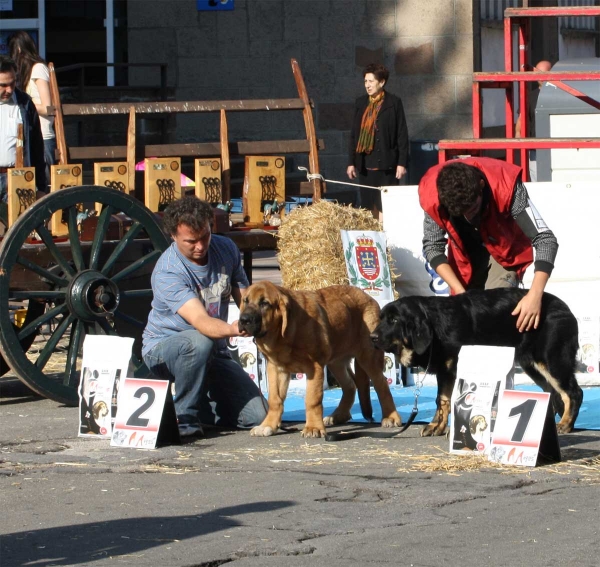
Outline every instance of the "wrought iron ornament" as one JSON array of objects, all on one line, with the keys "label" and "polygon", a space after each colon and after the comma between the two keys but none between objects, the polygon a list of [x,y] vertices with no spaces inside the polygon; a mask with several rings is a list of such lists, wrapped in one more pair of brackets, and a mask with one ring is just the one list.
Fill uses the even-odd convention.
[{"label": "wrought iron ornament", "polygon": [[222,198],[221,181],[219,178],[207,177],[203,177],[202,182],[205,188],[205,197],[207,202],[212,203],[222,203]]},{"label": "wrought iron ornament", "polygon": [[35,190],[27,188],[17,188],[16,192],[19,202],[19,211],[17,217],[21,215],[27,208],[35,203],[36,199],[36,194]]},{"label": "wrought iron ornament", "polygon": [[164,211],[169,204],[176,200],[175,193],[175,184],[174,180],[170,179],[157,179],[156,181],[159,192],[159,196],[158,211],[160,212]]}]

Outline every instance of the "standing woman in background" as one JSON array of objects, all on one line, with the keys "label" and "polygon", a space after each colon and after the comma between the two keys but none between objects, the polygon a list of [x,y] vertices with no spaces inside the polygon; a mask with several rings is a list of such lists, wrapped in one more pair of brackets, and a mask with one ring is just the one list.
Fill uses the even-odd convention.
[{"label": "standing woman in background", "polygon": [[39,114],[42,133],[44,142],[46,169],[46,187],[50,185],[50,165],[55,164],[56,139],[53,124],[54,118],[47,115],[47,107],[52,105],[50,93],[49,76],[49,71],[45,62],[39,55],[35,43],[29,34],[24,31],[17,31],[10,37],[8,45],[11,56],[18,68],[17,85],[19,89],[26,92],[32,99]]},{"label": "standing woman in background", "polygon": [[[384,88],[389,77],[389,72],[382,64],[369,64],[363,71],[364,83],[367,94],[360,97],[356,100],[353,122],[350,134],[348,175],[350,179],[358,178],[360,184],[376,187],[395,185],[406,175],[408,158],[408,132],[402,103],[400,98],[388,92]],[[374,189],[360,188],[360,206],[372,211],[374,217],[380,220],[382,208],[380,191]]]}]

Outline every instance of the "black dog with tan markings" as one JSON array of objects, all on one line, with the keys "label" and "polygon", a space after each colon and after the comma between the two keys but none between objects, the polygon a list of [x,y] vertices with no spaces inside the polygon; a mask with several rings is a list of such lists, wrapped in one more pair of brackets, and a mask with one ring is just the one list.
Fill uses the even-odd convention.
[{"label": "black dog with tan markings", "polygon": [[551,394],[554,410],[562,416],[557,428],[560,433],[572,432],[583,398],[583,393],[575,378],[576,355],[578,348],[578,327],[576,318],[562,300],[548,293],[543,294],[541,319],[538,328],[521,333],[516,329],[516,317],[511,313],[528,290],[512,289],[473,290],[453,297],[431,297],[409,296],[388,304],[381,311],[379,325],[371,336],[377,348],[398,354],[402,366],[420,366],[436,376],[438,385],[437,408],[433,420],[420,431],[423,436],[442,435],[446,431],[450,409],[450,401],[456,376],[459,351],[463,345],[478,345],[514,347],[516,360],[537,385]]}]

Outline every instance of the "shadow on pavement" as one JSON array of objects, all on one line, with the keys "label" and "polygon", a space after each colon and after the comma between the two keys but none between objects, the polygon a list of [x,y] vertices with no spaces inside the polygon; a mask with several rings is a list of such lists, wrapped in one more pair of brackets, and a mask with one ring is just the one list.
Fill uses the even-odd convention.
[{"label": "shadow on pavement", "polygon": [[248,514],[273,512],[294,505],[294,501],[274,501],[247,504],[222,508],[205,514],[171,517],[139,517],[115,520],[9,533],[2,536],[0,556],[2,565],[35,565],[39,567],[54,565],[84,565],[109,558],[117,560],[119,556],[139,554],[146,550],[166,544],[189,539],[228,529],[243,524],[236,516]]}]

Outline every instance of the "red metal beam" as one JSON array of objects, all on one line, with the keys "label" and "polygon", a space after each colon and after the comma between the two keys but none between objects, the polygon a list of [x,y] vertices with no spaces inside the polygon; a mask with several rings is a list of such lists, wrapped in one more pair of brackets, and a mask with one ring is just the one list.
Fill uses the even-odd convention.
[{"label": "red metal beam", "polygon": [[504,16],[505,19],[513,18],[532,17],[556,17],[563,16],[567,17],[578,16],[600,16],[600,7],[555,7],[533,8],[509,8],[505,9]]},{"label": "red metal beam", "polygon": [[574,81],[600,81],[600,71],[565,71],[561,72],[479,72],[473,73],[473,81],[482,83],[483,88],[488,83],[497,83],[500,85],[504,82],[512,81],[519,82],[547,81],[551,82],[563,80]]},{"label": "red metal beam", "polygon": [[549,83],[572,95],[579,99],[583,102],[589,104],[595,108],[600,110],[600,102],[593,99],[584,93],[567,85],[561,81],[554,81]]},{"label": "red metal beam", "polygon": [[600,138],[515,138],[511,139],[497,138],[489,138],[485,139],[473,139],[441,140],[437,143],[440,150],[461,150],[512,149],[581,149],[600,148]]}]

